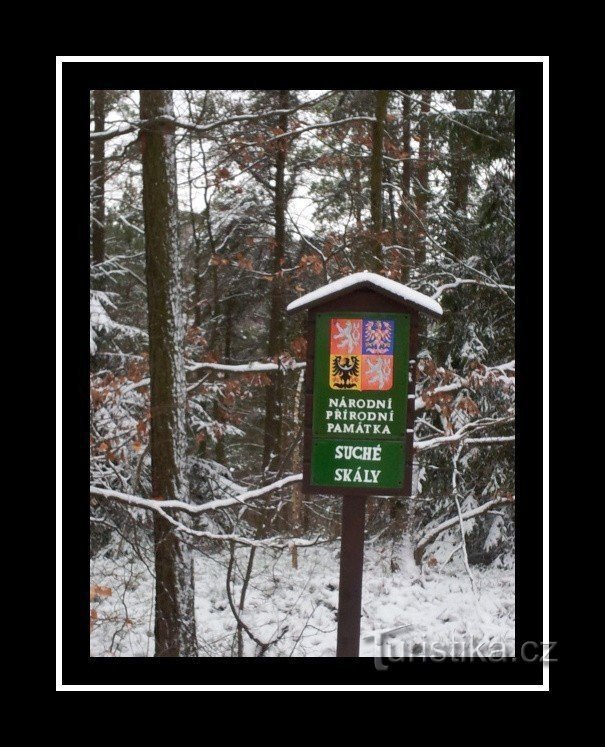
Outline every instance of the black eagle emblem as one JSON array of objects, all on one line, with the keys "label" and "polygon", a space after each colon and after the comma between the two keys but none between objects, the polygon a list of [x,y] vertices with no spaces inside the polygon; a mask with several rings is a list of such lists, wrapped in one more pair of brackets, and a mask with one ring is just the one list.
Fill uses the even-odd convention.
[{"label": "black eagle emblem", "polygon": [[355,387],[355,383],[349,383],[351,378],[356,378],[359,374],[359,358],[356,356],[350,356],[346,357],[340,356],[335,356],[332,368],[332,374],[335,378],[334,387],[346,389]]}]

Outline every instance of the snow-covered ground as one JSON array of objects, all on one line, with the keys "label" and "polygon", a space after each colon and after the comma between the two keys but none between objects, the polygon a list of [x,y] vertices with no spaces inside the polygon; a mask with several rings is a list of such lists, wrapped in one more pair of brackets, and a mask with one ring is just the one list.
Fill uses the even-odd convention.
[{"label": "snow-covered ground", "polygon": [[[364,567],[361,656],[374,656],[373,632],[403,628],[392,635],[399,643],[393,655],[460,655],[470,642],[487,646],[480,651],[486,653],[491,642],[494,655],[512,654],[514,646],[514,568],[505,563],[484,568],[472,567],[477,596],[472,593],[470,579],[456,558],[442,568],[425,569],[421,574],[408,564],[400,547],[366,543]],[[338,593],[338,543],[298,549],[298,570],[292,568],[290,553],[257,551],[242,618],[257,639],[265,644],[277,639],[266,651],[265,656],[305,656],[330,657],[335,655]],[[92,604],[91,656],[127,656],[144,657],[153,655],[153,581],[150,571],[137,556],[121,554],[118,558],[98,557],[91,560],[91,587],[101,587]],[[236,656],[236,623],[225,593],[227,554],[196,554],[196,608],[200,656]],[[234,596],[237,604],[249,551],[241,548],[237,553],[238,573]],[[258,656],[258,646],[243,632],[244,656]]]}]

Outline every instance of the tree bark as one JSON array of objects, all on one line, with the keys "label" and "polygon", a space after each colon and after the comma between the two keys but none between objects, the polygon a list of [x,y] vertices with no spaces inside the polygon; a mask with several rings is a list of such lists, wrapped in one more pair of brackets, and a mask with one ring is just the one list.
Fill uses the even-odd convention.
[{"label": "tree bark", "polygon": [[[105,260],[105,183],[106,179],[105,168],[105,142],[101,138],[92,142],[93,156],[91,170],[92,212],[92,260],[95,265]],[[93,90],[93,106],[94,128],[95,132],[101,132],[105,130],[106,90]]]},{"label": "tree bark", "polygon": [[[303,506],[303,498],[301,484],[297,482],[293,486],[291,502],[291,531],[294,537],[300,536],[301,528],[301,521]],[[304,370],[301,370],[299,376],[294,398],[292,415],[293,429],[293,438],[297,438],[300,425],[300,407],[303,394],[304,382]],[[292,470],[294,474],[302,471],[302,444],[300,441],[294,448],[292,456]],[[298,560],[297,545],[292,545],[291,551],[292,567],[298,569]]]},{"label": "tree bark", "polygon": [[[224,304],[224,336],[223,361],[227,364],[231,363],[231,353],[233,329],[233,303],[232,299],[228,299]],[[215,447],[215,461],[221,464],[225,464],[226,460],[225,447],[225,436],[217,433]],[[218,393],[214,413],[215,420],[221,424],[226,423],[225,401],[221,402]],[[229,371],[223,373],[225,374],[223,380],[226,384],[230,377]]]},{"label": "tree bark", "polygon": [[[466,253],[466,246],[468,242],[467,223],[468,204],[472,175],[472,168],[469,138],[469,132],[458,124],[452,123],[449,142],[450,174],[448,189],[448,229],[446,235],[446,247],[457,261],[463,260]],[[446,329],[438,349],[439,359],[444,364],[450,355],[451,366],[458,366],[457,348],[455,341],[457,322],[463,312],[460,296],[456,293],[445,294],[442,303],[444,311],[442,323]],[[474,90],[455,90],[454,95],[454,103],[457,111],[472,109],[474,101]]]},{"label": "tree bark", "polygon": [[370,269],[378,272],[382,266],[382,240],[381,236],[383,227],[382,189],[383,175],[383,141],[389,91],[385,90],[375,91],[375,121],[372,134],[372,149],[370,179],[370,201],[372,230],[371,255],[369,259]]},{"label": "tree bark", "polygon": [[409,280],[412,261],[412,246],[413,242],[411,234],[410,227],[413,223],[413,218],[410,209],[412,203],[411,190],[412,171],[411,148],[411,91],[406,90],[403,97],[402,118],[402,136],[401,145],[404,159],[403,163],[401,184],[404,203],[401,210],[402,226],[402,245],[406,251],[403,258],[401,274],[401,282],[405,283]]},{"label": "tree bark", "polygon": [[[184,326],[181,296],[181,269],[178,241],[178,214],[174,126],[170,124],[153,122],[160,116],[173,116],[172,92],[165,90],[140,90],[140,116],[147,124],[141,132],[145,234],[151,404],[151,448],[153,497],[157,500],[188,500],[189,494],[186,466],[186,443],[185,418],[186,396],[183,348]],[[156,575],[155,636],[155,655],[159,657],[197,657],[197,645],[195,621],[193,563],[190,549],[178,537],[171,523],[156,513],[154,520],[155,569]]]},{"label": "tree bark", "polygon": [[[288,138],[283,138],[277,142],[277,150],[275,158],[275,198],[274,207],[275,229],[273,255],[273,278],[271,286],[269,334],[266,353],[272,358],[277,358],[283,350],[284,344],[284,286],[282,272],[283,261],[285,256],[287,199],[285,181]],[[279,460],[282,430],[282,406],[284,382],[283,371],[279,370],[273,375],[271,383],[266,390],[266,410],[264,434],[263,469],[267,469]],[[278,109],[288,109],[289,91],[280,90],[278,96]],[[288,114],[280,114],[278,122],[279,127],[282,132],[288,131]]]},{"label": "tree bark", "polygon": [[421,267],[426,261],[426,244],[427,240],[426,231],[427,209],[430,195],[429,188],[429,126],[428,115],[430,111],[431,91],[423,90],[421,97],[420,117],[419,124],[419,148],[416,175],[416,212],[417,216],[415,242],[415,267]]},{"label": "tree bark", "polygon": [[[459,126],[452,123],[450,139],[450,162],[449,207],[450,211],[449,222],[450,229],[448,233],[447,247],[457,260],[463,259],[465,244],[465,227],[472,174],[472,164],[468,146],[468,132]],[[474,101],[474,90],[455,90],[454,95],[454,103],[457,111],[473,109]]]}]

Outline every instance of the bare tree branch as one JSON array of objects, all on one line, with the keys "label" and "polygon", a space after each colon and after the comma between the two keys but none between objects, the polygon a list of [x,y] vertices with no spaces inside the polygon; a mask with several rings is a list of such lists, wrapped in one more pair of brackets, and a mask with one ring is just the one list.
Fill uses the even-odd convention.
[{"label": "bare tree branch", "polygon": [[420,561],[423,553],[427,546],[436,539],[439,534],[457,524],[460,520],[465,521],[485,513],[498,506],[507,505],[511,504],[515,502],[515,497],[509,497],[501,496],[493,499],[479,506],[464,513],[459,517],[458,515],[441,523],[437,526],[430,529],[423,534],[417,542],[414,553],[416,562]]}]

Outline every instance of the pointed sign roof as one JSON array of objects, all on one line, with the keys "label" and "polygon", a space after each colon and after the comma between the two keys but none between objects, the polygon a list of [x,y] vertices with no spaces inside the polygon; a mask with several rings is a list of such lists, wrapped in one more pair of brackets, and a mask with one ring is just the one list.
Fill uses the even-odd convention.
[{"label": "pointed sign roof", "polygon": [[403,284],[374,273],[364,271],[345,276],[304,295],[292,302],[287,307],[288,312],[298,311],[324,303],[329,300],[343,296],[354,290],[363,289],[369,289],[394,300],[408,304],[417,311],[438,319],[444,311],[437,301]]}]

